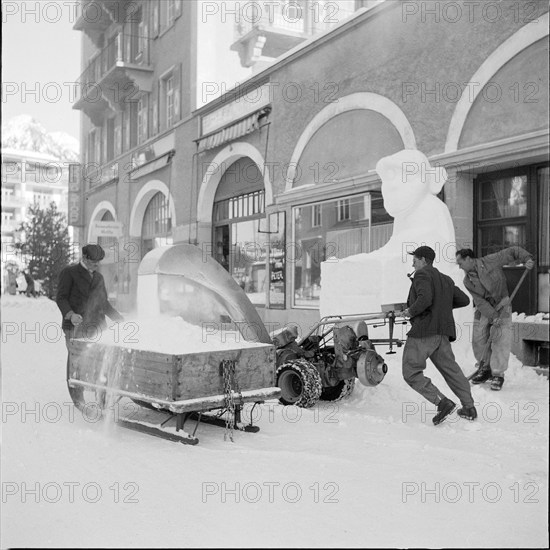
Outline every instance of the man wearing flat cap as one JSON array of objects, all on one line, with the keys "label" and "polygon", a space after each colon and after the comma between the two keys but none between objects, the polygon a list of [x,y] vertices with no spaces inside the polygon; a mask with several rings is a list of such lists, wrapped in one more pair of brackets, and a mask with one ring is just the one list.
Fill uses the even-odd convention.
[{"label": "man wearing flat cap", "polygon": [[[123,317],[109,302],[103,276],[97,270],[99,263],[105,256],[104,250],[98,244],[88,244],[82,248],[82,257],[80,262],[66,267],[60,272],[56,300],[62,315],[62,327],[68,345],[70,339],[81,337],[96,337],[100,331],[106,327],[106,316],[115,321],[123,321]],[[74,388],[69,389],[74,402],[80,401],[82,396],[82,390]],[[67,379],[69,379],[69,362],[67,362]]]},{"label": "man wearing flat cap", "polygon": [[473,421],[477,416],[469,383],[455,359],[450,342],[456,341],[456,330],[452,309],[467,306],[470,301],[467,295],[458,288],[450,277],[439,272],[433,265],[435,254],[434,250],[427,246],[422,246],[410,253],[413,257],[414,276],[407,301],[407,308],[403,313],[404,317],[409,317],[412,327],[408,334],[403,353],[403,377],[410,386],[438,408],[433,420],[434,425],[441,423],[456,407],[455,403],[444,395],[424,374],[427,358],[431,360],[462,404],[457,415]]}]

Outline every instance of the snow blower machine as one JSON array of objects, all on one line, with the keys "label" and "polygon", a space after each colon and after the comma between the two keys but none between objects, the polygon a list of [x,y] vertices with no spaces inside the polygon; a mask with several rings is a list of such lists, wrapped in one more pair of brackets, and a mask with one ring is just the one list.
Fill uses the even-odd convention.
[{"label": "snow blower machine", "polygon": [[[276,381],[281,390],[280,401],[286,405],[294,405],[305,408],[313,407],[319,400],[330,401],[339,401],[352,394],[357,378],[364,386],[377,386],[384,378],[388,368],[383,359],[376,351],[375,344],[389,345],[388,354],[394,354],[393,346],[402,347],[403,341],[393,336],[395,325],[407,323],[401,316],[401,312],[407,307],[405,303],[383,305],[380,313],[323,317],[303,339],[299,340],[296,327],[285,328],[271,335],[276,348],[277,360]],[[389,338],[369,338],[369,325],[373,328],[387,327],[389,331]]]},{"label": "snow blower machine", "polygon": [[[135,323],[138,338],[113,344],[78,337],[69,342],[69,388],[80,388],[82,397],[74,404],[89,416],[108,412],[120,426],[189,445],[198,443],[196,432],[200,422],[226,427],[226,435],[232,439],[234,429],[255,433],[260,429],[251,422],[245,425],[241,416],[244,403],[258,404],[280,396],[280,390],[275,384],[275,351],[268,333],[256,310],[240,287],[221,265],[196,246],[182,244],[154,249],[143,258],[138,270],[138,306],[140,319],[179,319],[186,330],[182,330],[179,342],[170,342],[171,354],[159,349],[154,337],[141,343],[139,322]],[[196,421],[191,434],[183,429],[189,420]],[[189,332],[189,325],[197,330]]]},{"label": "snow blower machine", "polygon": [[[197,246],[181,244],[156,248],[144,257],[138,269],[138,312],[141,319],[177,319],[199,331],[199,336],[183,331],[172,339],[169,346],[151,340],[137,343],[76,338],[69,342],[69,387],[81,390],[71,393],[76,406],[89,416],[111,414],[118,425],[155,436],[187,444],[198,444],[196,433],[201,423],[225,427],[225,435],[232,439],[234,429],[255,433],[259,428],[252,423],[254,406],[271,399],[279,399],[282,404],[306,408],[314,406],[320,400],[337,401],[351,394],[357,377],[363,385],[374,386],[382,381],[387,371],[383,358],[375,351],[375,344],[394,346],[402,346],[402,341],[393,337],[394,327],[405,305],[395,304],[382,307],[382,312],[372,314],[323,317],[304,338],[299,339],[295,327],[286,327],[270,335],[246,293],[220,264]],[[389,339],[369,339],[369,327],[389,327]],[[249,424],[243,423],[243,407],[244,403],[252,403]],[[184,429],[189,420],[195,422],[190,433]],[[219,338],[208,340],[215,332]]]}]

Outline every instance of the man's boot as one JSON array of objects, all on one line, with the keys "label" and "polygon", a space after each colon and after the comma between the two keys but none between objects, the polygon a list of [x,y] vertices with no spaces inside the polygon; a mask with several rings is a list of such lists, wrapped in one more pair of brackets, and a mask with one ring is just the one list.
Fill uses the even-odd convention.
[{"label": "man's boot", "polygon": [[477,411],[474,405],[470,407],[464,407],[460,408],[457,412],[457,415],[461,417],[462,418],[472,421],[476,419],[477,417]]},{"label": "man's boot", "polygon": [[490,365],[483,364],[478,370],[478,371],[470,380],[472,384],[479,384],[485,382],[490,379],[492,375]]},{"label": "man's boot", "polygon": [[500,376],[494,376],[491,378],[491,382],[490,384],[491,390],[497,391],[501,391],[504,381],[504,377]]},{"label": "man's boot", "polygon": [[457,405],[451,400],[443,396],[437,406],[438,411],[432,420],[434,425],[437,425],[444,421],[447,416],[453,412]]}]

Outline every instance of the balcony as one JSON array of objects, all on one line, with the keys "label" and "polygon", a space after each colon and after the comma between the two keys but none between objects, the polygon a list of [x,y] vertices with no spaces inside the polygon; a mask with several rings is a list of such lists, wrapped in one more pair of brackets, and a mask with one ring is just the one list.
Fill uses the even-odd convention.
[{"label": "balcony", "polygon": [[102,5],[104,10],[108,12],[115,23],[121,23],[132,20],[132,12],[127,12],[129,7],[133,7],[134,13],[135,13],[136,4],[135,0],[93,0]]},{"label": "balcony", "polygon": [[97,48],[103,47],[104,43],[104,33],[107,28],[115,22],[109,11],[107,11],[99,0],[81,0],[78,16],[73,26],[73,30],[83,31],[93,42]]},{"label": "balcony", "polygon": [[[252,11],[248,3],[241,8],[247,10],[241,14],[235,27],[235,35],[231,50],[239,52],[242,66],[250,67],[261,57],[276,58],[312,36],[328,30],[353,13],[352,9],[346,9],[341,6],[329,16],[323,16],[325,5],[314,0],[305,0],[303,4],[279,4],[273,10],[261,0],[255,2],[257,8]],[[336,1],[330,4],[336,6]],[[274,3],[268,2],[272,7]]]},{"label": "balcony", "polygon": [[78,87],[78,96],[72,108],[84,111],[96,125],[100,125],[105,116],[112,115],[115,111],[124,110],[126,104],[131,101],[137,101],[143,92],[151,92],[153,83],[153,68],[150,63],[150,39],[132,34],[117,33],[91,62],[79,78]]}]

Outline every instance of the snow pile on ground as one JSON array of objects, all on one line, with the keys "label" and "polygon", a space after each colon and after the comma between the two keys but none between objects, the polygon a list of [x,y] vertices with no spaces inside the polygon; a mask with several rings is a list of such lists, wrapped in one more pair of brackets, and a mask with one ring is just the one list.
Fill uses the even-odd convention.
[{"label": "snow pile on ground", "polygon": [[[548,380],[512,359],[502,392],[492,392],[486,384],[472,388],[480,419],[470,423],[455,416],[436,428],[431,422],[435,409],[405,384],[401,375],[401,347],[395,355],[386,355],[387,348],[377,347],[390,369],[385,379],[377,388],[358,385],[349,400],[337,403],[321,402],[310,410],[283,406],[273,400],[253,409],[245,406],[245,422],[253,414],[260,433],[234,433],[234,443],[224,440],[222,428],[199,426],[199,446],[192,447],[157,439],[79,412],[72,407],[65,383],[67,350],[62,336],[56,340],[54,328],[61,320],[55,304],[44,298],[2,297],[2,547],[298,547],[548,547]],[[426,372],[449,397],[454,397],[431,364]]]}]

